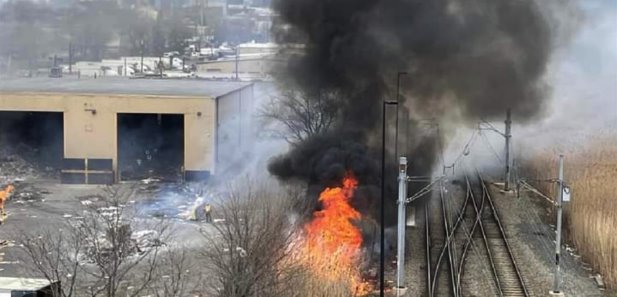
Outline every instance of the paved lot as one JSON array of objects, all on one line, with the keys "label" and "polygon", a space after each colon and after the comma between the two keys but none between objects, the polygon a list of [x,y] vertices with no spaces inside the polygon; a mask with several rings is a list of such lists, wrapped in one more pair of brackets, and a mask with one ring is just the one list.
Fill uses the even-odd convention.
[{"label": "paved lot", "polygon": [[[62,185],[53,180],[26,181],[18,185],[15,194],[6,206],[8,215],[4,224],[0,226],[0,260],[0,276],[26,276],[26,272],[18,257],[19,247],[14,244],[15,239],[22,233],[35,233],[45,228],[59,228],[63,222],[78,219],[86,209],[89,202],[105,195],[105,188],[101,186],[79,185]],[[182,197],[179,195],[161,199],[157,194],[150,192],[136,194],[129,204],[131,208],[137,210],[135,220],[146,221],[160,220],[161,214],[167,217],[165,221],[173,231],[173,241],[189,248],[196,249],[203,248],[206,243],[204,237],[200,234],[200,230],[211,231],[213,227],[202,222],[196,222],[185,220],[183,212],[192,207],[195,196]],[[125,184],[117,186],[123,190],[134,188],[135,184]],[[144,185],[136,184],[137,188]]]}]

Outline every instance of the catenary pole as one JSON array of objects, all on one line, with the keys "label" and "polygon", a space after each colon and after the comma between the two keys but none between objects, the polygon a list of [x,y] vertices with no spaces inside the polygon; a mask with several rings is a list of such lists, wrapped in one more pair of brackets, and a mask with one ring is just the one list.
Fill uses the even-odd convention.
[{"label": "catenary pole", "polygon": [[556,198],[557,214],[556,246],[555,247],[555,261],[554,280],[553,293],[560,294],[559,284],[560,286],[560,261],[561,243],[562,221],[562,212],[564,179],[564,175],[563,166],[564,156],[560,154],[559,159],[559,174]]},{"label": "catenary pole", "polygon": [[[397,161],[398,155],[398,138],[399,118],[399,111],[397,107],[397,109],[395,123],[396,128],[395,129],[395,143],[394,147],[395,151],[394,158],[395,156],[395,162]],[[403,75],[407,75],[407,72],[398,72],[397,75],[396,99],[397,105],[399,101],[400,103],[400,84],[401,76]],[[406,151],[407,147],[405,147]]]},{"label": "catenary pole", "polygon": [[400,157],[399,162],[398,183],[399,181],[398,196],[398,229],[397,236],[398,234],[397,257],[397,288],[401,289],[405,287],[405,238],[406,216],[406,210],[407,184],[408,180],[407,173],[407,157]]},{"label": "catenary pole", "polygon": [[397,102],[389,101],[383,101],[382,106],[382,139],[381,182],[381,196],[380,219],[380,275],[380,297],[384,297],[385,295],[385,226],[385,159],[386,151],[385,147],[386,133],[386,109],[388,105],[397,105]]},{"label": "catenary pole", "polygon": [[510,185],[510,150],[511,128],[511,111],[508,107],[507,111],[505,125],[505,146],[506,150],[505,163],[505,176],[504,191],[509,191]]}]

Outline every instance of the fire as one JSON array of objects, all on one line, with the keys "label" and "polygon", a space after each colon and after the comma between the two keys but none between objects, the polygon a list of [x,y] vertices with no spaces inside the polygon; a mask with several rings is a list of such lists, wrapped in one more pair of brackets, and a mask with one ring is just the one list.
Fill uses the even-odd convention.
[{"label": "fire", "polygon": [[336,282],[349,280],[354,292],[359,293],[366,293],[368,286],[361,281],[360,271],[358,263],[361,256],[362,234],[358,228],[354,225],[354,221],[361,219],[361,214],[351,206],[350,202],[359,182],[349,173],[344,178],[340,187],[327,188],[321,192],[319,199],[324,209],[314,212],[312,221],[305,225],[304,230],[306,234],[305,249],[304,248],[306,264],[315,276],[326,281]]},{"label": "fire", "polygon": [[4,205],[6,200],[8,200],[10,196],[14,190],[14,186],[10,184],[9,184],[2,190],[0,190],[0,225],[4,222],[6,214]]}]

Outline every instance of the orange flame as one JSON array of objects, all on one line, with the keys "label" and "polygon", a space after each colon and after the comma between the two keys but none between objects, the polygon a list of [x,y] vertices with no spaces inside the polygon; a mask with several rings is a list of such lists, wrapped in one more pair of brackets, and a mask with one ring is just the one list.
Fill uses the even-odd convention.
[{"label": "orange flame", "polygon": [[10,184],[9,184],[2,190],[0,190],[0,222],[1,224],[4,219],[5,213],[5,201],[8,200],[11,194],[14,190],[14,186]]},{"label": "orange flame", "polygon": [[361,218],[361,214],[349,204],[359,182],[349,172],[342,181],[342,187],[327,188],[321,192],[319,199],[324,209],[314,212],[312,221],[305,225],[306,239],[305,245],[306,264],[315,275],[327,281],[334,281],[349,280],[354,292],[367,291],[366,285],[362,283],[358,266],[359,259],[361,255],[362,233],[353,223]]},{"label": "orange flame", "polygon": [[4,190],[0,190],[0,202],[2,202],[2,203],[7,200],[10,196],[10,195],[14,190],[14,186],[10,184],[6,186]]}]

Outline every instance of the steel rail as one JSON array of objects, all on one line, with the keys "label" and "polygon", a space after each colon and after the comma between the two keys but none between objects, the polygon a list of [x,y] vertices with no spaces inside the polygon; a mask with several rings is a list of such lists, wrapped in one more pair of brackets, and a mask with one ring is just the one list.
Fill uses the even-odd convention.
[{"label": "steel rail", "polygon": [[432,284],[431,277],[431,251],[430,253],[431,246],[430,227],[430,223],[428,207],[428,203],[424,205],[425,219],[425,228],[426,244],[427,276],[427,296],[432,297],[433,297],[433,293],[431,285]]},{"label": "steel rail", "polygon": [[[436,264],[431,286],[432,288],[432,292],[434,295],[436,283],[438,279],[439,270],[444,256],[447,249],[449,258],[452,257],[450,252],[451,248],[451,244],[454,237],[456,231],[459,227],[464,219],[464,212],[469,202],[469,196],[467,195],[465,200],[458,213],[456,221],[449,232],[446,233],[446,238],[443,246],[441,250]],[[451,267],[451,274],[453,289],[453,293],[455,296],[459,296],[458,291],[455,280],[458,273],[456,267]],[[445,198],[443,195],[443,185],[440,188],[440,196],[442,204],[442,208],[444,219],[444,224],[445,224],[447,216],[445,212]]]},{"label": "steel rail", "polygon": [[[503,292],[500,281],[498,276],[497,267],[494,260],[488,239],[484,223],[481,218],[484,207],[484,202],[486,198],[485,192],[482,190],[481,204],[482,208],[476,208],[476,211],[479,212],[480,219],[479,224],[480,233],[487,253],[487,257],[494,277],[495,284],[498,290],[499,296],[503,297]],[[482,179],[479,179],[479,182],[482,183]],[[478,206],[477,205],[474,201],[474,206]],[[478,175],[479,178],[479,172]],[[472,190],[473,193],[473,187]]]},{"label": "steel rail", "polygon": [[453,296],[458,296],[456,289],[455,281],[455,276],[456,272],[454,266],[454,257],[452,247],[450,243],[450,235],[454,233],[454,229],[450,222],[448,213],[447,213],[445,197],[443,191],[443,185],[440,189],[440,194],[442,205],[442,210],[444,222],[444,226],[446,237],[446,243],[444,247],[447,249],[448,255],[448,261],[450,272],[450,279],[452,287]]},{"label": "steel rail", "polygon": [[[504,229],[489,191],[480,173],[478,171],[477,174],[483,190],[483,197],[485,195],[492,213],[492,217],[498,228],[501,240],[502,240],[506,249],[506,253],[510,263],[515,273],[514,281],[517,282],[519,289],[523,292],[517,292],[517,288],[511,288],[510,284],[508,284],[508,291],[504,290],[504,283],[500,282],[505,280],[500,280],[499,276],[495,271],[495,276],[498,281],[501,296],[504,296],[504,292],[508,296],[520,296],[521,294],[526,297],[529,297],[529,293],[515,258],[513,255],[511,247],[505,233]],[[512,278],[507,279],[512,281]]]},{"label": "steel rail", "polygon": [[461,254],[461,261],[459,265],[458,273],[457,278],[457,285],[460,289],[461,285],[461,281],[464,268],[464,265],[469,249],[473,244],[473,236],[477,227],[480,224],[482,211],[481,210],[483,206],[484,200],[482,200],[482,205],[478,208],[472,188],[467,175],[465,175],[467,189],[467,193],[470,197],[473,205],[473,209],[475,213],[475,218],[471,227],[466,241],[463,247],[463,250]]}]

